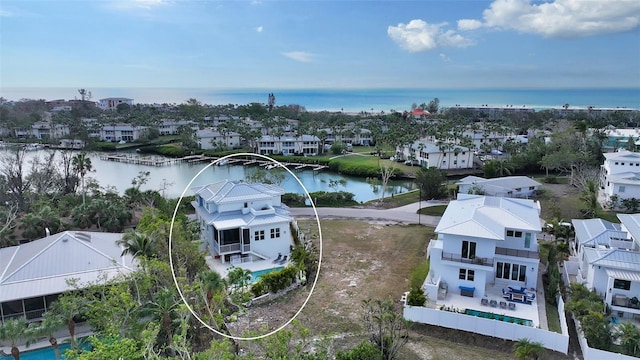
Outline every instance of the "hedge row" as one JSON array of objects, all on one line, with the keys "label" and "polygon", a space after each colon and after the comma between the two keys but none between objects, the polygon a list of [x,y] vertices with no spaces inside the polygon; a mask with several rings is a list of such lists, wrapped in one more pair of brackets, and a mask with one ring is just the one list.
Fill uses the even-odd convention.
[{"label": "hedge row", "polygon": [[294,266],[287,266],[281,269],[261,275],[260,279],[252,285],[251,290],[252,294],[257,297],[268,292],[275,293],[285,289],[289,286],[296,280],[298,272]]}]

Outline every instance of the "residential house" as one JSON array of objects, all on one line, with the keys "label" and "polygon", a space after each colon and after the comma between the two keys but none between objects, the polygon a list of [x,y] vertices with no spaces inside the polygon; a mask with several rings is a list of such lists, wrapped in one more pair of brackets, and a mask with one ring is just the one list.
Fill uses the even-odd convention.
[{"label": "residential house", "polygon": [[115,97],[109,97],[111,98],[106,98],[98,100],[98,107],[103,110],[113,110],[117,109],[117,106],[121,104],[128,104],[129,106],[133,106],[133,102],[134,100],[129,98]]},{"label": "residential house", "polygon": [[600,197],[608,201],[615,194],[619,200],[633,198],[640,199],[640,153],[631,152],[626,150],[621,150],[617,152],[604,154],[605,160],[600,172]]},{"label": "residential house", "polygon": [[541,184],[531,178],[524,176],[510,176],[498,178],[487,179],[475,176],[468,176],[457,182],[458,186],[458,192],[464,194],[478,194],[490,196],[505,197],[529,198],[535,195]]},{"label": "residential house", "polygon": [[460,291],[462,295],[482,298],[490,287],[537,288],[539,260],[537,234],[541,231],[540,204],[532,200],[459,194],[457,200],[450,202],[435,230],[438,238],[430,241],[428,248],[428,257],[430,261],[430,270],[424,287],[426,295],[433,300],[438,299],[438,290],[444,287],[451,291]]},{"label": "residential house", "polygon": [[356,128],[352,125],[345,128],[346,129],[336,130],[329,128],[321,129],[318,131],[322,131],[326,134],[325,143],[326,144],[330,145],[337,141],[341,141],[341,142],[354,145],[367,146],[371,145],[373,142],[372,133],[369,129],[361,128]]},{"label": "residential house", "polygon": [[24,244],[0,249],[0,321],[18,317],[23,317],[30,321],[39,319],[61,293],[75,288],[68,283],[72,280],[77,286],[113,279],[129,274],[135,270],[137,262],[129,255],[122,255],[122,249],[117,243],[123,234],[98,232],[80,232],[66,231]]},{"label": "residential house", "polygon": [[621,128],[619,129],[612,126],[603,129],[590,129],[591,134],[597,131],[602,131],[606,137],[606,140],[602,146],[609,151],[615,152],[621,149],[634,150],[628,147],[630,139],[635,150],[640,144],[640,129],[636,128]]},{"label": "residential house", "polygon": [[319,150],[320,141],[318,137],[311,135],[289,136],[284,136],[262,135],[258,142],[258,146],[257,153],[264,155],[274,154],[291,155],[304,155],[313,156],[318,154]]},{"label": "residential house", "polygon": [[196,134],[198,144],[200,148],[206,150],[220,148],[218,147],[236,148],[240,146],[240,136],[238,133],[231,131],[225,132],[221,132],[218,130],[212,128],[208,129],[198,130]]},{"label": "residential house", "polygon": [[195,200],[192,204],[196,211],[196,215],[201,227],[201,238],[205,246],[214,258],[220,259],[223,263],[230,262],[234,264],[263,260],[276,259],[278,254],[289,256],[292,243],[290,225],[294,220],[290,215],[287,207],[280,201],[284,190],[274,185],[241,183],[224,180],[219,182],[191,188],[195,195]]},{"label": "residential house", "polygon": [[70,132],[68,125],[53,123],[50,121],[41,121],[35,123],[31,126],[32,136],[39,140],[56,139],[68,135]]},{"label": "residential house", "polygon": [[577,219],[571,220],[575,230],[575,245],[577,249],[565,264],[565,278],[572,282],[582,283],[588,288],[600,295],[616,317],[631,319],[640,319],[640,248],[638,242],[640,238],[640,214],[618,214],[619,224],[600,219],[591,219],[585,220]]},{"label": "residential house", "polygon": [[[115,142],[123,141],[128,142],[136,141],[147,127],[143,126],[135,126],[131,124],[123,123],[114,123],[106,125],[91,126],[89,129],[89,136],[99,139],[100,141]],[[89,121],[88,125],[92,125]]]},{"label": "residential house", "polygon": [[445,170],[456,169],[470,169],[474,167],[473,161],[474,155],[468,148],[450,143],[435,143],[424,139],[416,141],[409,145],[399,146],[396,150],[396,155],[397,159],[411,162],[424,167],[434,167]]},{"label": "residential house", "polygon": [[199,130],[198,124],[192,121],[182,120],[163,120],[161,124],[159,125],[158,129],[161,136],[172,135],[178,135],[179,131],[182,126],[186,126],[190,128],[195,131]]}]

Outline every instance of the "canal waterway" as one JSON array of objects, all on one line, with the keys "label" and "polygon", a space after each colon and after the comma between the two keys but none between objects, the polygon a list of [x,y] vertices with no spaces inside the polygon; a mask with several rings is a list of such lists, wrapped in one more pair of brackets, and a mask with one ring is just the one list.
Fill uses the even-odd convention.
[{"label": "canal waterway", "polygon": [[[180,163],[162,166],[150,166],[117,162],[99,159],[104,153],[91,153],[89,153],[94,171],[86,176],[97,180],[100,186],[113,188],[120,194],[130,187],[133,179],[142,171],[150,172],[149,181],[140,189],[144,190],[151,189],[160,191],[167,184],[164,194],[167,197],[179,197],[193,178],[192,186],[204,185],[227,179],[235,181],[243,180],[253,167],[240,165],[211,166],[198,176],[195,176],[209,163]],[[356,201],[363,202],[379,198],[381,193],[381,185],[372,186],[362,178],[350,177],[324,170],[319,171],[290,169],[300,180],[309,192],[320,191],[347,191],[353,193]],[[390,181],[385,192],[386,196],[406,192],[414,188],[413,182],[409,181],[396,180]],[[304,194],[304,190],[290,174],[286,172],[286,178],[280,185],[286,192]],[[43,158],[46,154],[45,150],[27,152],[26,161],[30,163],[35,157]],[[346,180],[345,186],[330,187],[331,180],[337,181]],[[8,150],[0,150],[0,157],[9,155]],[[29,171],[31,164],[26,164],[25,173]],[[191,191],[187,190],[186,195],[192,195]]]}]

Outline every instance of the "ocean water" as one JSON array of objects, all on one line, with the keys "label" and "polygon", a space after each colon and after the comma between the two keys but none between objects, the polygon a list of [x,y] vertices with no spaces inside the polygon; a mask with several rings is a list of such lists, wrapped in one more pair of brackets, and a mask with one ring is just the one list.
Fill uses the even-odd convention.
[{"label": "ocean water", "polygon": [[[232,104],[267,103],[268,94],[273,92],[276,97],[276,105],[284,105],[295,104],[303,106],[308,110],[312,111],[381,112],[410,110],[412,104],[428,103],[433,98],[439,98],[441,107],[462,106],[478,106],[482,105],[497,106],[532,107],[538,110],[549,108],[557,108],[567,104],[573,107],[629,108],[640,109],[640,86],[639,88],[559,89],[371,89],[226,89],[184,88],[101,88],[89,89],[93,95],[93,100],[109,97],[124,97],[133,98],[135,103],[184,103],[187,99],[194,98],[204,103],[213,105]],[[18,100],[24,98],[54,100],[78,98],[77,88],[14,88],[0,87],[0,96],[10,100]]]}]

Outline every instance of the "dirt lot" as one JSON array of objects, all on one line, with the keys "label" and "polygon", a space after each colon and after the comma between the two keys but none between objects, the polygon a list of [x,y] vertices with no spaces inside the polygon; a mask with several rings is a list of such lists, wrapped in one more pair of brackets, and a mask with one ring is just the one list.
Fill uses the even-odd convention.
[{"label": "dirt lot", "polygon": [[[315,337],[331,336],[335,349],[349,348],[366,339],[360,323],[362,319],[361,302],[366,299],[392,299],[400,307],[399,299],[403,292],[408,290],[408,279],[412,268],[426,257],[426,245],[433,234],[432,229],[413,225],[401,225],[341,220],[321,221],[323,236],[323,253],[320,277],[313,294],[298,318],[303,326],[307,327]],[[486,338],[458,332],[452,333],[438,327],[416,326],[410,331],[410,338],[401,359],[503,359],[511,357],[511,344],[504,341],[490,341]],[[252,308],[232,327],[237,330],[244,328],[258,329],[266,325],[270,330],[279,327],[296,313],[308,295],[304,290],[289,294],[267,305]],[[313,234],[317,232],[312,222],[299,221],[301,230]]]}]

